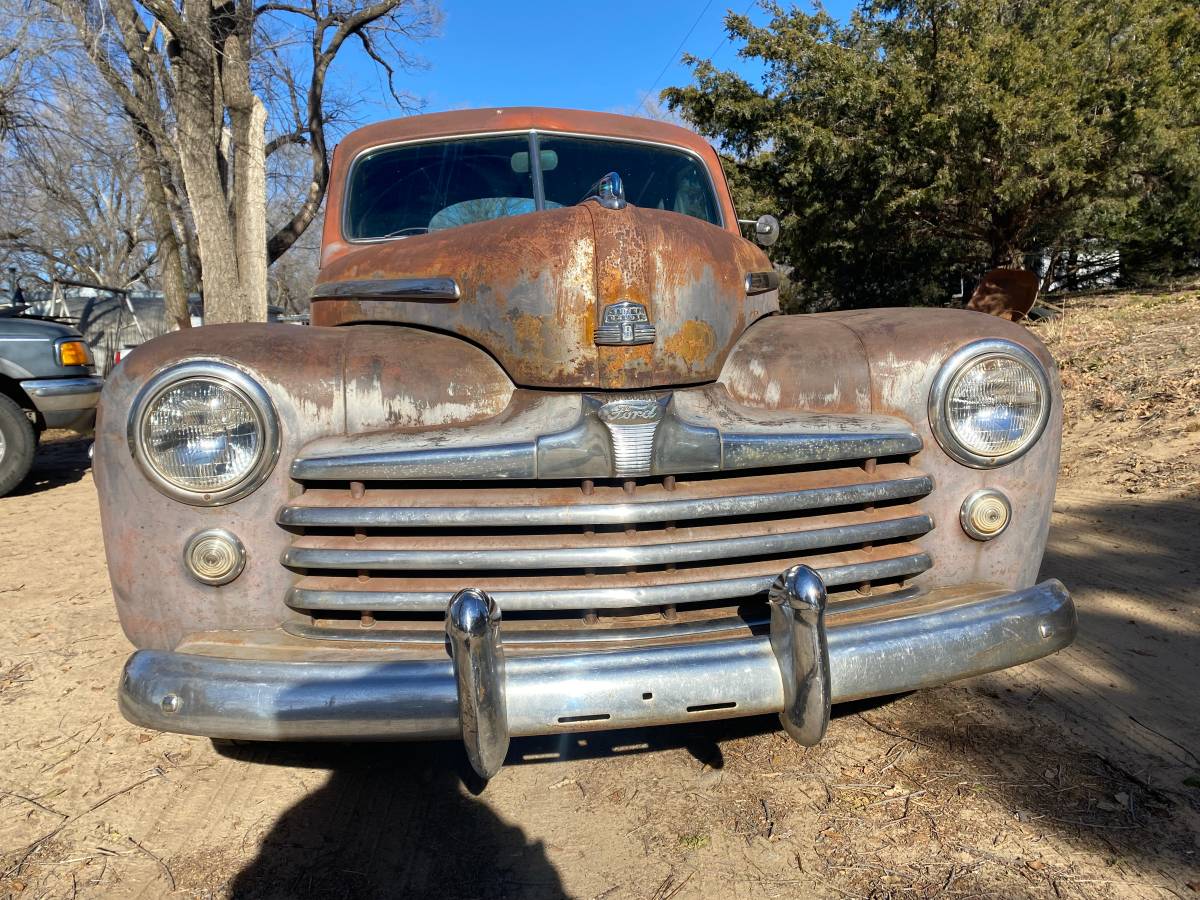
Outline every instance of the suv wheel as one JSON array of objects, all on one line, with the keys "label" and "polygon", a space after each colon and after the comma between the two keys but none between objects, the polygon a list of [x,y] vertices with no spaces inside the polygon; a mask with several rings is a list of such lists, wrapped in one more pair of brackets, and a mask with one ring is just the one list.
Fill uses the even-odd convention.
[{"label": "suv wheel", "polygon": [[0,395],[0,497],[4,496],[22,482],[32,467],[37,441],[33,426],[25,412],[7,396]]}]

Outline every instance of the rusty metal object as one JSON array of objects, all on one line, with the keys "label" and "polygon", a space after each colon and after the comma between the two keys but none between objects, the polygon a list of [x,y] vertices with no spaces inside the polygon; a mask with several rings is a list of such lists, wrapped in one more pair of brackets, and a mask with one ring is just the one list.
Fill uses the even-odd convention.
[{"label": "rusty metal object", "polygon": [[[358,322],[393,322],[417,325],[461,335],[487,349],[517,385],[550,387],[639,388],[713,380],[742,331],[751,323],[778,310],[778,290],[746,292],[747,275],[770,267],[759,247],[714,225],[678,213],[627,206],[613,211],[591,201],[579,206],[493,220],[394,241],[353,245],[322,268],[311,314],[314,325],[340,325]],[[644,306],[656,335],[652,344],[598,346],[593,338],[605,308],[626,301]],[[462,297],[450,303],[398,298],[380,299],[375,285],[418,279],[439,279],[451,272]],[[371,286],[350,297],[354,284]]]},{"label": "rusty metal object", "polygon": [[[703,162],[713,181],[726,230],[734,235],[740,235],[737,219],[720,160],[711,145],[696,133],[677,126],[648,119],[581,111],[531,107],[467,110],[408,117],[376,123],[353,131],[338,144],[333,155],[326,209],[342,209],[346,179],[352,161],[367,149],[408,142],[491,133],[524,133],[535,129],[542,132],[621,138],[682,148],[696,155]],[[325,216],[322,246],[322,267],[327,266],[353,247],[342,236],[340,216]]]},{"label": "rusty metal object", "polygon": [[1019,321],[1027,316],[1035,301],[1039,290],[1039,281],[1034,273],[1020,269],[996,268],[985,274],[966,305],[967,309],[984,313],[1012,321]]},{"label": "rusty metal object", "polygon": [[[345,239],[339,215],[326,216],[321,270],[314,294],[312,322],[321,325],[387,321],[418,325],[459,334],[487,349],[519,386],[637,388],[712,380],[745,326],[778,310],[778,281],[763,250],[741,237],[718,157],[706,142],[687,130],[665,124],[608,115],[530,108],[448,113],[397,120],[357,130],[338,147],[333,163],[327,208],[341,210],[350,163],[365,150],[405,142],[486,133],[541,131],[622,138],[683,148],[701,159],[717,189],[724,227],[670,211],[604,207],[599,202],[482,222],[397,240],[357,243]],[[596,346],[594,336],[606,307],[623,302],[643,305],[657,339],[633,348]],[[419,284],[427,297],[408,297]],[[450,281],[455,285],[438,292],[432,287]]]},{"label": "rusty metal object", "polygon": [[[184,730],[220,720],[220,729],[269,736],[464,734],[460,699],[508,688],[508,718],[489,713],[488,734],[499,735],[733,716],[804,705],[784,698],[780,659],[811,670],[814,652],[786,655],[778,627],[772,651],[767,592],[783,570],[807,565],[827,590],[831,687],[807,696],[825,702],[920,686],[1030,659],[1068,644],[1075,625],[1068,595],[1055,581],[1034,587],[1047,531],[1059,452],[1061,401],[1054,360],[1021,326],[965,311],[886,309],[790,317],[777,312],[775,281],[764,253],[739,234],[716,154],[699,138],[671,125],[537,109],[443,114],[372,126],[350,135],[336,153],[329,207],[337,210],[350,160],[361,151],[401,140],[530,129],[652,140],[695,152],[719,189],[722,227],[668,211],[591,201],[402,239],[350,244],[328,216],[313,328],[263,324],[192,329],[150,341],[121,363],[102,395],[94,468],[113,590],[124,631],[145,653],[133,659],[123,691],[125,710],[138,721]],[[128,426],[138,390],[157,374],[188,359],[232,365],[261,387],[278,417],[278,460],[247,495],[188,506],[154,488],[131,457]],[[1022,346],[1046,370],[1051,400],[1047,430],[1022,456],[990,468],[970,468],[947,453],[931,433],[928,403],[939,374],[965,345],[995,337]],[[445,615],[451,597],[469,587],[488,594],[505,621],[506,672],[463,686],[446,651]],[[182,551],[190,534],[221,528],[246,551],[244,567],[226,584],[205,584],[186,574]],[[960,523],[964,502],[981,491],[1002,491],[1013,523],[993,540],[977,540]],[[331,712],[305,673],[335,671],[347,707]],[[624,694],[610,701],[578,686],[596,659],[605,677],[586,682]],[[370,672],[380,662],[412,696],[388,694]],[[480,770],[498,766],[500,740],[468,738],[489,749]],[[789,653],[818,637],[808,624],[792,635]],[[227,704],[214,719],[192,705],[205,698]],[[256,672],[274,679],[272,693],[246,688]],[[277,727],[293,709],[304,716],[293,733]],[[608,331],[595,338],[606,308],[618,307]],[[907,643],[897,653],[890,637],[900,627]]]},{"label": "rusty metal object", "polygon": [[[449,420],[465,424],[494,414],[507,405],[513,387],[496,362],[477,348],[450,336],[393,326],[361,326],[340,329],[308,328],[280,325],[228,325],[184,330],[147,342],[112,372],[102,395],[93,472],[100,495],[106,554],[122,624],[129,638],[140,646],[172,647],[187,633],[226,627],[268,627],[280,625],[280,600],[294,580],[277,562],[291,536],[274,522],[279,506],[300,494],[300,486],[289,478],[287,464],[304,444],[318,437],[359,429],[420,428]],[[221,360],[236,366],[263,385],[280,417],[280,459],[261,486],[240,501],[206,509],[191,508],[161,495],[141,473],[129,452],[127,425],[134,396],[153,374],[184,359]],[[247,561],[239,577],[225,586],[206,586],[185,575],[181,560],[188,535],[213,526],[229,529],[246,547]]]}]

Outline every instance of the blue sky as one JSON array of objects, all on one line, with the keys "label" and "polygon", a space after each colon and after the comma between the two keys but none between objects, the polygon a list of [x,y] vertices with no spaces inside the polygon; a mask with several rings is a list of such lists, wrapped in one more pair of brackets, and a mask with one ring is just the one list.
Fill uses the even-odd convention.
[{"label": "blue sky", "polygon": [[[442,0],[445,19],[441,35],[416,48],[429,65],[428,70],[400,75],[398,83],[425,101],[424,111],[497,106],[538,105],[634,113],[648,91],[688,82],[690,70],[679,62],[676,49],[713,60],[720,68],[734,68],[754,79],[757,70],[738,58],[736,45],[725,39],[723,20],[727,11],[748,12],[755,21],[766,21],[766,15],[748,0],[616,0],[600,4],[580,0],[500,2],[493,0]],[[359,52],[335,63],[333,77],[344,85],[356,83],[365,102],[361,118],[373,120],[396,115],[396,105],[377,102],[386,92],[382,82]],[[830,0],[824,5],[834,15],[845,15],[853,0]]]}]

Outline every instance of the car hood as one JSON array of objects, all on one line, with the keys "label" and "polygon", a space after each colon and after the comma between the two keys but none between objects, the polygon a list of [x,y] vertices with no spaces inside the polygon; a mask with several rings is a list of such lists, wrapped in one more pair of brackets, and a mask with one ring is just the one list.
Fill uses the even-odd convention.
[{"label": "car hood", "polygon": [[10,337],[19,337],[24,339],[37,338],[43,338],[49,342],[64,337],[79,336],[78,330],[71,326],[60,323],[33,318],[18,316],[0,316],[0,340]]},{"label": "car hood", "polygon": [[[737,338],[753,321],[778,310],[778,290],[747,292],[747,275],[770,270],[769,260],[757,246],[712,224],[673,212],[625,206],[614,210],[591,203],[503,218],[409,238],[354,245],[322,269],[314,296],[311,319],[316,326],[391,321],[458,334],[489,351],[518,386],[623,389],[697,383],[715,379]],[[458,296],[415,300],[386,295],[389,287],[409,279],[454,279]],[[596,335],[609,307],[625,302],[644,308],[646,322],[636,332],[637,343],[605,344],[606,340],[621,340],[620,319],[642,318],[633,306],[608,311],[609,334]],[[414,359],[413,366],[433,363]]]}]

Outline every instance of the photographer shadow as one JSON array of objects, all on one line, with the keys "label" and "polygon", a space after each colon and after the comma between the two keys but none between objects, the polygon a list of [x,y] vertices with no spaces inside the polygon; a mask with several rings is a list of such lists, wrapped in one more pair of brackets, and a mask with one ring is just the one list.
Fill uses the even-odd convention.
[{"label": "photographer shadow", "polygon": [[[330,770],[329,780],[286,811],[265,836],[256,858],[234,878],[230,895],[237,898],[345,897],[560,898],[568,894],[541,841],[530,841],[521,828],[503,821],[482,795],[487,785],[471,770],[461,743],[303,744],[220,744],[216,747],[222,755],[258,765]],[[723,743],[779,731],[777,716],[758,716],[671,726],[513,738],[505,767],[548,765],[682,749],[709,770],[724,768]],[[892,697],[835,706],[835,718],[890,702]]]},{"label": "photographer shadow", "polygon": [[329,781],[287,810],[264,837],[256,858],[238,873],[229,887],[235,898],[283,898],[306,897],[368,898],[437,896],[447,898],[562,898],[566,892],[540,841],[530,841],[519,827],[504,822],[475,794],[480,787],[459,745],[446,742],[410,744],[220,746],[222,754],[258,764],[330,769]]}]

